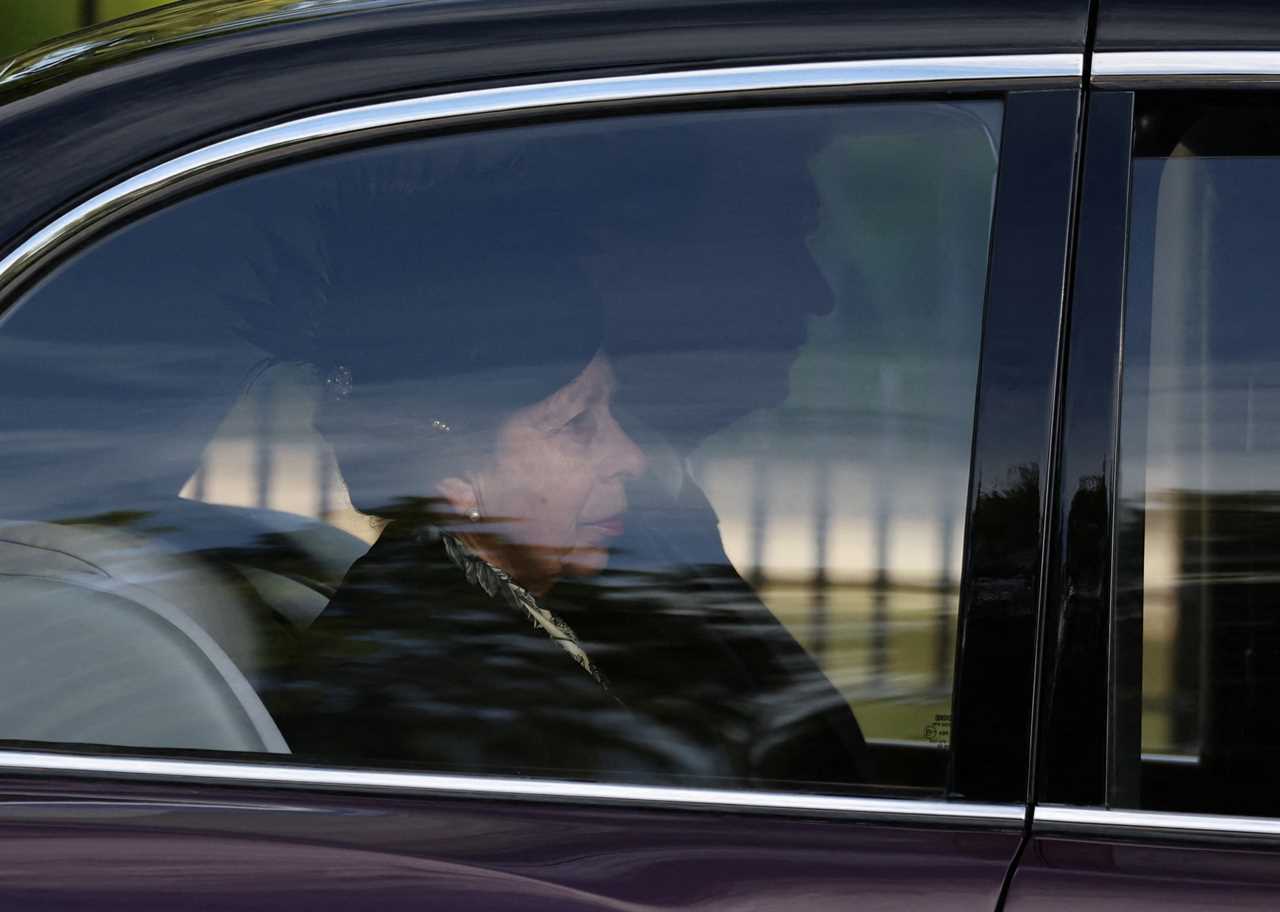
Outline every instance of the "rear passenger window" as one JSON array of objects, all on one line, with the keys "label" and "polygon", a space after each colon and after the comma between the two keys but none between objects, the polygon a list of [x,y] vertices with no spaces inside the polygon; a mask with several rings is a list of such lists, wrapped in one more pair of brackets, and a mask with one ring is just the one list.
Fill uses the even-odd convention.
[{"label": "rear passenger window", "polygon": [[1280,814],[1275,772],[1280,761],[1280,342],[1275,246],[1280,214],[1280,107],[1257,96],[1232,99],[1184,96],[1147,98],[1137,120],[1125,326],[1117,583],[1120,625],[1141,624],[1141,636],[1121,637],[1120,678],[1140,683],[1141,754],[1114,758],[1135,786],[1116,802],[1149,809],[1246,814]]},{"label": "rear passenger window", "polygon": [[960,564],[1001,107],[995,100],[822,106],[619,117],[418,139],[290,164],[193,195],[122,228],[61,264],[5,313],[0,335],[0,739],[152,751],[290,754],[312,764],[743,788],[941,793],[947,765]]}]

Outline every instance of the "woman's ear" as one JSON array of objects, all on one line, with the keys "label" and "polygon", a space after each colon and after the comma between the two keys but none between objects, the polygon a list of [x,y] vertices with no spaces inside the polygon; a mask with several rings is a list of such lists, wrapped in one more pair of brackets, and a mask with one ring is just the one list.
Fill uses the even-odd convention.
[{"label": "woman's ear", "polygon": [[477,510],[479,505],[479,500],[474,485],[466,480],[455,476],[443,479],[437,485],[437,492],[443,496],[455,513],[462,516],[466,516]]}]

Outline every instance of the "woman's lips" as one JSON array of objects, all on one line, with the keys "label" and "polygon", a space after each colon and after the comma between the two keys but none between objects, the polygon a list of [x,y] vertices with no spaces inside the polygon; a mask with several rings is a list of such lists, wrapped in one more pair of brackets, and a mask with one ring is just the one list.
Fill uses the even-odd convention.
[{"label": "woman's lips", "polygon": [[619,536],[623,534],[625,528],[623,518],[620,513],[603,519],[584,524],[599,530],[609,536]]}]

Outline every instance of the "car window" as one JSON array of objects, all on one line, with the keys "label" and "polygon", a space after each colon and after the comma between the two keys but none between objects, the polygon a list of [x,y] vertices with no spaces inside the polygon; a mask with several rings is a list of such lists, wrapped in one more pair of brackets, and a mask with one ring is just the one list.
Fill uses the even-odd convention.
[{"label": "car window", "polygon": [[962,540],[1002,105],[987,100],[824,105],[601,118],[413,139],[289,164],[211,188],[139,219],[67,259],[13,305],[0,324],[0,610],[6,616],[0,739],[160,750],[289,754],[307,763],[649,783],[782,789],[940,792],[946,775]]},{"label": "car window", "polygon": [[1280,205],[1280,109],[1269,99],[1154,95],[1139,106],[1133,174],[1125,327],[1117,548],[1117,608],[1120,624],[1141,624],[1141,635],[1119,639],[1119,681],[1133,681],[1140,693],[1124,698],[1140,708],[1141,745],[1114,758],[1120,779],[1134,784],[1113,797],[1121,805],[1149,809],[1273,815],[1280,807],[1273,773],[1280,750],[1280,618],[1277,609],[1280,528],[1276,521],[1280,475],[1280,360],[1273,340],[1278,326],[1272,246],[1274,218]]}]

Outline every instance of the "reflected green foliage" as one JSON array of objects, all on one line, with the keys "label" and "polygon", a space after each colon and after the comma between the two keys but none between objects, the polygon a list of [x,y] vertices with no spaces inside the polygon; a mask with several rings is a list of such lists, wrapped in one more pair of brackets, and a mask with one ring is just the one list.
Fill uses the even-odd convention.
[{"label": "reflected green foliage", "polygon": [[[101,63],[126,57],[178,42],[275,23],[287,19],[298,19],[403,3],[407,0],[177,0],[101,0],[87,5],[80,0],[0,0],[0,86],[16,85],[23,93],[61,82]],[[84,29],[88,23],[100,24]]]},{"label": "reflected green foliage", "polygon": [[0,58],[7,58],[23,53],[74,31],[170,3],[173,0],[99,0],[87,3],[82,0],[0,0]]},{"label": "reflected green foliage", "polygon": [[0,0],[0,58],[7,58],[58,36],[82,27],[81,4],[76,0]]}]

